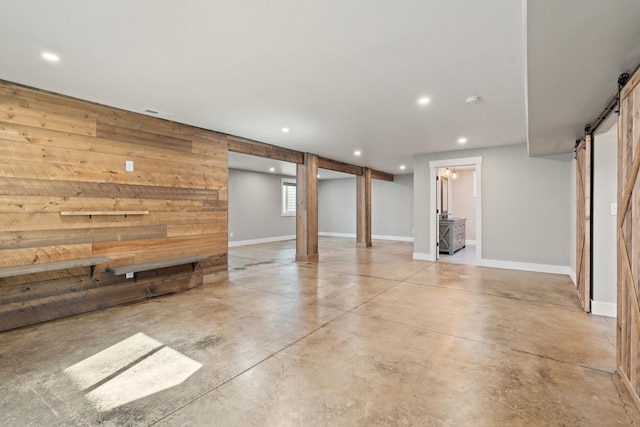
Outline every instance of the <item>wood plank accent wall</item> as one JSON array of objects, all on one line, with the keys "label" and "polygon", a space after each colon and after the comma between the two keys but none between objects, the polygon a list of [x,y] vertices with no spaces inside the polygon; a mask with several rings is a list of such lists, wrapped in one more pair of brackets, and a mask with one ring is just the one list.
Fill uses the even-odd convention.
[{"label": "wood plank accent wall", "polygon": [[618,373],[626,385],[638,408],[640,409],[640,173],[640,102],[640,71],[638,71],[621,91],[618,133],[618,250],[617,341],[617,359]]},{"label": "wood plank accent wall", "polygon": [[[193,270],[191,264],[138,273],[137,281],[107,274],[105,265],[98,265],[92,277],[88,266],[0,279],[0,331],[42,321],[191,288],[212,280],[213,273],[224,276],[227,268],[227,136],[221,134],[0,81],[0,268],[101,256],[111,257],[110,268],[165,259],[199,255],[209,256]],[[126,160],[134,161],[134,172],[125,171]],[[110,211],[113,215],[89,215],[100,211]]]}]

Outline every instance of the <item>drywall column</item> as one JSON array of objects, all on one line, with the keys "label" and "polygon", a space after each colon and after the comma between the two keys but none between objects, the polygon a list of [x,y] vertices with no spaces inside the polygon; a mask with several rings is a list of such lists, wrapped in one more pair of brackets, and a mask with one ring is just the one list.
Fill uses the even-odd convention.
[{"label": "drywall column", "polygon": [[296,192],[297,196],[296,211],[296,261],[307,262],[318,262],[319,258],[318,253],[318,182],[317,178],[318,170],[318,158],[316,154],[305,153],[304,158],[304,164],[297,164],[297,185]]},{"label": "drywall column", "polygon": [[371,195],[371,186],[372,172],[370,168],[364,168],[362,176],[356,176],[357,186],[357,222],[356,231],[357,235],[356,242],[356,247],[371,247],[372,245]]}]

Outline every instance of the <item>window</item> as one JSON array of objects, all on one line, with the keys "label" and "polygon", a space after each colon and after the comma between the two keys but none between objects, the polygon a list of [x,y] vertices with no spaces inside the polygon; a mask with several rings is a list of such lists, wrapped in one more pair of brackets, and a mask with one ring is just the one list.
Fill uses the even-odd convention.
[{"label": "window", "polygon": [[281,216],[296,216],[296,181],[293,179],[282,178],[281,181],[282,195],[281,200]]}]

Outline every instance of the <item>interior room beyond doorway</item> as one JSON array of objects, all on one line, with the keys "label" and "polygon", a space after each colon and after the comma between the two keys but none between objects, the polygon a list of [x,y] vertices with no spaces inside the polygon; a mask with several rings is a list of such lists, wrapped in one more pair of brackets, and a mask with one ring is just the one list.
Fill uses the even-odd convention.
[{"label": "interior room beyond doorway", "polygon": [[439,197],[439,260],[445,262],[451,262],[476,265],[475,237],[476,233],[475,208],[476,191],[475,184],[475,166],[463,166],[442,168],[438,170],[440,186]]}]

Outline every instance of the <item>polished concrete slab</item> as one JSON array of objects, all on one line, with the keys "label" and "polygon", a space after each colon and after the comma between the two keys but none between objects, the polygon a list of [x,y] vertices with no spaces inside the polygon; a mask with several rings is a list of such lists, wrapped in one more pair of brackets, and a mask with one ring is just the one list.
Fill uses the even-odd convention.
[{"label": "polished concrete slab", "polygon": [[467,244],[466,246],[458,251],[452,255],[445,253],[439,253],[439,261],[445,263],[447,262],[463,264],[474,265],[477,263],[476,249],[477,249],[475,244]]},{"label": "polished concrete slab", "polygon": [[81,315],[0,334],[0,426],[165,425],[169,426],[418,425],[510,426],[525,425],[639,425],[640,415],[615,374],[615,320],[582,313],[570,279],[566,276],[492,269],[459,264],[413,261],[411,243],[375,241],[372,249],[355,248],[354,239],[320,238],[320,264],[294,263],[295,242],[282,242],[229,249],[229,280],[183,293]]}]

